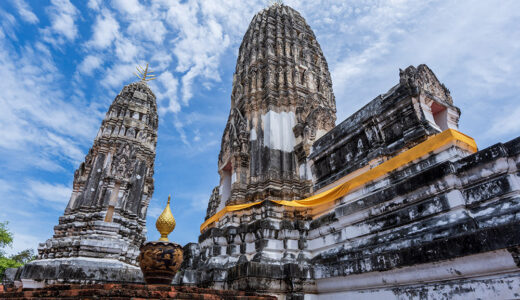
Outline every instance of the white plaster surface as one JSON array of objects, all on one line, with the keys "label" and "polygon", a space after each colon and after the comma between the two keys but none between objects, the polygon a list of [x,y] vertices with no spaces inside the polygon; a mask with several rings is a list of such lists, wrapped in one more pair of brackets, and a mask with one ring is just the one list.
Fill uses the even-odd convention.
[{"label": "white plaster surface", "polygon": [[299,165],[299,176],[301,179],[312,180],[312,173],[310,165],[308,163],[304,163]]},{"label": "white plaster surface", "polygon": [[428,104],[424,103],[421,103],[421,108],[427,121],[429,121],[431,125],[438,127],[438,125],[437,125],[431,110],[431,108]]},{"label": "white plaster surface", "polygon": [[222,210],[225,206],[226,201],[229,199],[231,192],[232,177],[230,173],[230,172],[225,171],[222,176],[221,183],[219,190],[220,191],[221,199],[218,207],[217,210],[218,211]]},{"label": "white plaster surface", "polygon": [[452,108],[448,108],[447,111],[447,121],[448,127],[452,129],[459,130],[458,125],[459,113],[453,109]]},{"label": "white plaster surface", "polygon": [[364,290],[385,287],[419,284],[426,282],[430,282],[468,278],[490,275],[506,272],[518,272],[518,269],[510,253],[505,250],[499,250],[460,258],[448,261],[437,263],[424,264],[401,268],[383,272],[372,272],[339,277],[328,278],[316,280],[318,293],[343,292],[355,290]]},{"label": "white plaster surface", "polygon": [[520,274],[516,273],[509,276],[501,276],[481,277],[468,280],[463,279],[458,281],[444,282],[438,282],[408,286],[398,286],[391,288],[363,290],[347,291],[325,293],[316,295],[312,294],[305,295],[305,300],[326,300],[349,299],[371,300],[388,299],[400,299],[421,300],[426,299],[430,300],[445,299],[471,300],[478,299],[517,299],[520,291]]},{"label": "white plaster surface", "polygon": [[300,164],[299,167],[299,177],[302,179],[306,178],[306,171],[305,164]]},{"label": "white plaster surface", "polygon": [[435,122],[440,128],[443,131],[447,129],[448,129],[448,118],[447,120],[448,114],[447,109],[442,109],[444,110],[440,111],[433,115]]},{"label": "white plaster surface", "polygon": [[267,113],[261,116],[264,132],[264,145],[272,149],[285,151],[286,152],[292,152],[294,149],[296,140],[294,135],[293,128],[296,123],[295,115],[293,111],[287,112],[282,112],[268,111]]},{"label": "white plaster surface", "polygon": [[250,134],[250,141],[255,141],[257,138],[257,134],[255,128],[252,128]]}]

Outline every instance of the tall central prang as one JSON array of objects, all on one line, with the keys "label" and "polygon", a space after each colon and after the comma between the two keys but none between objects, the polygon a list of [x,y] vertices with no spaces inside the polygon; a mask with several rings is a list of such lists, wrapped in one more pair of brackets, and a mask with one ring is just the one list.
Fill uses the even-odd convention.
[{"label": "tall central prang", "polygon": [[285,5],[275,4],[255,15],[244,37],[240,48],[233,80],[230,114],[224,131],[218,165],[220,177],[219,192],[214,191],[208,213],[208,217],[228,205],[247,203],[262,200],[290,200],[303,198],[310,192],[311,180],[306,158],[314,141],[334,127],[336,108],[331,79],[326,61],[314,34],[302,16],[295,10]]}]

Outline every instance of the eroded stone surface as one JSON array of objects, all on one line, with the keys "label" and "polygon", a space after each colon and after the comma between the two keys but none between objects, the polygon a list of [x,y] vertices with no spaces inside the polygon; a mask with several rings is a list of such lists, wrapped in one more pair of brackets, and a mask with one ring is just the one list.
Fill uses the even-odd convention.
[{"label": "eroded stone surface", "polygon": [[218,195],[212,195],[207,214],[212,214],[227,205],[252,202],[261,199],[298,199],[307,195],[312,188],[306,160],[313,142],[335,126],[335,101],[328,66],[313,32],[298,12],[285,5],[274,5],[257,14],[253,19],[245,35],[239,51],[231,96],[231,109],[228,121],[224,131],[218,165],[221,178]]},{"label": "eroded stone surface", "polygon": [[[158,123],[157,108],[155,96],[145,82],[137,82],[126,86],[114,100],[101,124],[98,134],[84,161],[74,174],[73,191],[63,216],[59,218],[59,224],[54,228],[55,234],[38,248],[38,260],[25,266],[21,276],[22,280],[70,280],[70,282],[97,281],[101,282],[116,281],[138,282],[142,281],[136,262],[140,246],[146,239],[146,213],[154,188],[153,175]],[[127,277],[121,270],[131,270]],[[101,260],[114,261],[106,265]]]},{"label": "eroded stone surface", "polygon": [[260,295],[253,292],[235,291],[226,291],[207,289],[192,287],[176,287],[164,285],[124,284],[91,284],[87,285],[71,284],[58,284],[43,288],[35,289],[9,288],[4,291],[0,290],[0,297],[3,299],[189,299],[212,300],[236,299],[239,300],[275,300],[276,297],[265,295]]}]

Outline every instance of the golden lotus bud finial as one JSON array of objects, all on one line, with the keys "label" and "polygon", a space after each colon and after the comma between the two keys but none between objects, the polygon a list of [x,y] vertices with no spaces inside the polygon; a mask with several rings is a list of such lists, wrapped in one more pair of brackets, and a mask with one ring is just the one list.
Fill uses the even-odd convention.
[{"label": "golden lotus bud finial", "polygon": [[160,234],[161,234],[161,239],[160,237],[159,241],[164,241],[168,242],[168,236],[174,229],[176,225],[176,222],[171,211],[170,207],[170,203],[171,195],[169,195],[167,205],[161,214],[158,218],[156,222],[156,227]]}]

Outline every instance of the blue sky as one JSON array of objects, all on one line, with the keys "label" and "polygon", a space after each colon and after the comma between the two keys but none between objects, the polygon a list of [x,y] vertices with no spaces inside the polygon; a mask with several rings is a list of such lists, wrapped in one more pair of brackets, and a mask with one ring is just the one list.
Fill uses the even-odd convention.
[{"label": "blue sky", "polygon": [[[267,1],[217,0],[98,0],[80,1],[58,0],[2,0],[0,7],[0,221],[9,221],[16,238],[10,253],[33,247],[51,237],[70,196],[73,174],[92,143],[103,116],[111,102],[124,85],[136,80],[132,73],[136,65],[149,62],[159,78],[150,84],[158,98],[160,116],[155,175],[155,191],[148,214],[148,239],[158,239],[154,226],[170,192],[173,196],[173,211],[178,226],[169,238],[181,244],[197,240],[211,190],[218,184],[217,161],[221,137],[229,111],[232,77],[239,45],[250,21],[255,13],[268,5]],[[301,12],[314,31],[326,57],[332,76],[339,122],[397,83],[399,68],[426,63],[450,90],[455,103],[462,111],[459,129],[475,138],[480,148],[520,136],[520,1],[288,1],[284,2]]]}]

